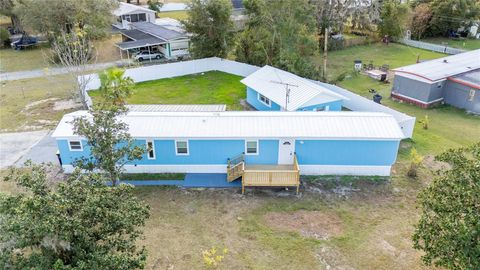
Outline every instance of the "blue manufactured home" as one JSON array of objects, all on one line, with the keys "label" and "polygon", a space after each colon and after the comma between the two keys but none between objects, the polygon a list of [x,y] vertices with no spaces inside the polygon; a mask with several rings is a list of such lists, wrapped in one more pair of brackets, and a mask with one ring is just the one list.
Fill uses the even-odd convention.
[{"label": "blue manufactured home", "polygon": [[[147,112],[131,111],[120,119],[129,126],[129,132],[139,145],[144,145],[147,150],[143,158],[126,166],[127,172],[134,173],[181,172],[186,173],[226,173],[230,182],[240,178],[244,186],[299,186],[299,174],[314,175],[389,175],[392,166],[395,162],[400,141],[404,136],[393,116],[381,113],[349,112],[234,112],[230,111],[216,112]],[[88,142],[73,133],[71,121],[77,117],[90,117],[87,111],[77,111],[64,116],[52,136],[56,138],[64,171],[69,172],[73,170],[72,162],[77,158],[90,155]]]},{"label": "blue manufactured home", "polygon": [[279,69],[269,66],[265,66],[240,81],[247,86],[247,102],[256,109],[260,111],[341,111],[343,102],[347,98],[309,80]]}]

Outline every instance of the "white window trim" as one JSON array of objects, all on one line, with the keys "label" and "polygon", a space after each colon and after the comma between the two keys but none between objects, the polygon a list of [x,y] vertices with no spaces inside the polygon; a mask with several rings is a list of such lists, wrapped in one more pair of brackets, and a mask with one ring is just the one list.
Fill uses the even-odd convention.
[{"label": "white window trim", "polygon": [[[175,152],[177,156],[188,156],[190,151],[189,150],[189,141],[187,140],[175,140]],[[186,145],[187,153],[178,153],[178,142],[186,142]]]},{"label": "white window trim", "polygon": [[[83,151],[83,145],[81,140],[68,140],[68,144],[70,152],[71,151]],[[71,142],[79,142],[80,144],[80,149],[72,149],[71,146]]]},{"label": "white window trim", "polygon": [[[154,140],[146,140],[147,155],[147,159],[152,160],[156,159],[155,145]],[[150,157],[148,147],[148,143],[151,143],[152,145],[153,157]]]},{"label": "white window trim", "polygon": [[[269,107],[271,107],[271,100],[265,96],[257,92],[257,97],[258,101],[265,105]],[[261,101],[261,96],[262,96],[270,102],[267,103],[262,100]]]},{"label": "white window trim", "polygon": [[[245,140],[245,155],[259,155],[259,140]],[[256,153],[248,153],[247,148],[247,143],[249,142],[256,142]]]}]

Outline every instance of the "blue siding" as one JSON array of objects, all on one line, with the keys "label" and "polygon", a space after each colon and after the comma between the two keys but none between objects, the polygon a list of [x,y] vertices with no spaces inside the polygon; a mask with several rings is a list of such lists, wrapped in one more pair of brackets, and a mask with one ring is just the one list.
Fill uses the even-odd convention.
[{"label": "blue siding", "polygon": [[304,165],[371,165],[388,166],[394,164],[396,159],[399,141],[365,141],[343,140],[296,140],[296,151],[299,164]]},{"label": "blue siding", "polygon": [[256,109],[260,111],[279,111],[281,110],[281,106],[271,101],[271,105],[270,107],[266,105],[258,100],[258,92],[248,87],[247,88],[247,102]]},{"label": "blue siding", "polygon": [[[159,164],[166,165],[181,164],[179,165],[190,164],[204,165],[213,164],[227,164],[227,159],[238,155],[245,151],[245,140],[189,140],[189,155],[176,155],[175,140],[154,140],[155,155],[155,159],[148,159],[146,152],[141,160],[136,161],[131,164],[146,165],[152,165]],[[259,155],[246,155],[246,162],[258,164],[277,164],[278,160],[278,140],[259,140]],[[84,151],[69,151],[68,140],[58,140],[58,146],[60,151],[63,164],[71,164],[75,159],[79,158],[83,155],[90,155],[89,149],[86,145],[86,141],[83,141]],[[136,143],[140,145],[145,145],[146,140],[137,140]]]},{"label": "blue siding", "polygon": [[329,106],[329,111],[340,111],[342,110],[342,106],[343,100],[340,99],[335,101],[324,103],[318,104],[310,106],[299,108],[298,111],[313,111],[317,108],[322,107]]}]

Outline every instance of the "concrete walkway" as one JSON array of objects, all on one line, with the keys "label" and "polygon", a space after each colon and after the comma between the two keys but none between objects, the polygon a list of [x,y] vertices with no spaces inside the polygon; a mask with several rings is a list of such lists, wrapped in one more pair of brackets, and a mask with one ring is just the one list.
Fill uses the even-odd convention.
[{"label": "concrete walkway", "polygon": [[[21,71],[0,73],[0,81],[6,81],[26,79],[41,77],[48,75],[57,75],[66,74],[72,72],[72,68],[58,67],[49,68],[32,70]],[[95,70],[104,69],[115,66],[123,66],[131,64],[133,62],[130,60],[120,60],[118,61],[92,64],[86,66],[84,70],[87,71]]]},{"label": "concrete walkway", "polygon": [[10,133],[6,133],[0,134],[0,169],[3,169],[14,164],[28,153],[29,153],[32,148],[47,135],[49,138],[49,132],[45,130],[40,131],[26,132]]}]

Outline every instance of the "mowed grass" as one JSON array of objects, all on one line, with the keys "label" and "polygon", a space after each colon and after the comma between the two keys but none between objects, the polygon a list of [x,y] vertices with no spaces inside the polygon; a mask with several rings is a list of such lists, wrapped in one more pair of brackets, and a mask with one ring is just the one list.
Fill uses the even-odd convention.
[{"label": "mowed grass", "polygon": [[[177,77],[157,80],[138,83],[134,85],[134,94],[126,101],[130,104],[226,104],[228,110],[243,110],[239,100],[246,98],[246,86],[239,82],[243,77],[216,71]],[[93,100],[98,100],[100,93],[97,91],[90,91],[89,93]]]},{"label": "mowed grass", "polygon": [[188,18],[188,16],[187,11],[182,10],[180,11],[169,11],[159,12],[157,13],[159,18],[171,18],[179,20],[184,20]]},{"label": "mowed grass", "polygon": [[445,45],[449,46],[450,47],[462,49],[467,50],[473,50],[480,49],[480,39],[451,39],[443,37],[436,37],[434,38],[427,38],[422,40],[422,41],[436,44]]},{"label": "mowed grass", "polygon": [[5,72],[10,72],[26,70],[40,69],[45,68],[51,66],[48,62],[48,58],[49,48],[43,46],[38,47],[26,49],[27,50],[16,50],[9,48],[0,49],[0,71]]},{"label": "mowed grass", "polygon": [[2,81],[0,87],[0,132],[5,132],[24,131],[55,127],[58,121],[63,115],[72,110],[53,110],[53,106],[56,101],[67,99],[71,97],[71,92],[75,87],[75,79],[70,75],[60,75],[56,76],[47,76],[39,78],[11,81]]},{"label": "mowed grass", "polygon": [[[387,45],[380,43],[375,43],[373,44],[349,47],[343,50],[333,51],[328,53],[328,60],[327,71],[329,80],[335,80],[340,74],[353,71],[354,65],[354,60],[362,60],[363,64],[367,65],[371,62],[376,66],[388,65],[392,68],[413,64],[417,62],[417,56],[422,60],[434,59],[445,56],[443,54],[410,47],[394,43]],[[320,55],[315,59],[318,64],[322,64],[322,56]]]},{"label": "mowed grass", "polygon": [[[417,54],[422,59],[432,59],[446,56],[442,54],[413,48],[398,44],[391,44],[387,46],[381,43],[368,46],[359,46],[329,53],[329,62],[328,71],[331,79],[343,73],[348,73],[347,77],[342,81],[338,82],[338,85],[370,99],[374,95],[368,91],[373,88],[383,96],[382,104],[417,118],[412,141],[404,143],[400,153],[400,158],[407,157],[411,146],[415,147],[420,153],[426,155],[437,154],[449,148],[454,148],[464,146],[480,140],[480,117],[467,114],[462,110],[449,106],[445,106],[429,109],[423,109],[413,105],[393,101],[389,98],[392,85],[376,81],[364,75],[353,73],[353,61],[360,58],[365,65],[372,59],[375,66],[386,64],[393,68],[416,63]],[[420,122],[427,114],[430,124],[427,130],[423,129]]]}]

